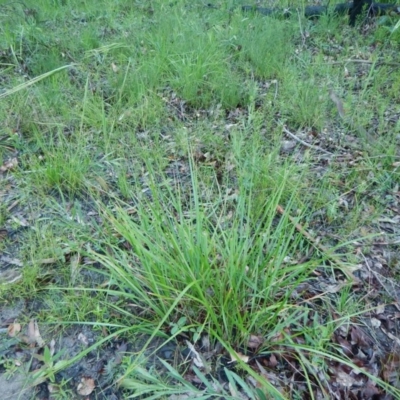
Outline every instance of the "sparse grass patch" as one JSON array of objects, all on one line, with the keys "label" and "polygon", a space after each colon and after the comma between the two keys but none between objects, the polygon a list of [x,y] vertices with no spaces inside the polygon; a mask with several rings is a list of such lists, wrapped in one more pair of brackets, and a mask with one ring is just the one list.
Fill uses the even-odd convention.
[{"label": "sparse grass patch", "polygon": [[70,195],[75,194],[83,190],[87,190],[87,182],[89,178],[88,174],[92,165],[89,154],[83,148],[79,148],[79,144],[67,144],[61,140],[60,144],[55,142],[44,145],[40,148],[44,155],[35,156],[28,160],[29,166],[29,175],[26,179],[31,181],[30,187],[35,188],[43,192],[54,190],[63,192]]}]

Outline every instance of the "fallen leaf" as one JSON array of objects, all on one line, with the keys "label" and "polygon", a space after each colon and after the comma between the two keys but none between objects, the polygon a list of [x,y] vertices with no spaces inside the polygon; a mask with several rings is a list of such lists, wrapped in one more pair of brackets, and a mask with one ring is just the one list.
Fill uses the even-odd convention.
[{"label": "fallen leaf", "polygon": [[274,368],[278,365],[278,361],[275,355],[273,354],[271,354],[268,361],[268,365],[270,368]]},{"label": "fallen leaf", "polygon": [[343,351],[346,356],[353,356],[353,354],[352,345],[349,343],[350,342],[338,334],[334,336],[336,337],[335,338],[338,344],[339,344]]},{"label": "fallen leaf", "polygon": [[50,394],[55,393],[59,392],[58,391],[58,386],[53,384],[49,384],[48,383],[47,388]]},{"label": "fallen leaf", "polygon": [[398,372],[400,368],[400,357],[398,353],[391,353],[383,360],[382,367],[383,367],[382,376],[385,381],[390,383],[397,382],[398,382]]},{"label": "fallen leaf", "polygon": [[378,304],[377,308],[376,309],[376,314],[380,314],[384,313],[385,309],[385,304]]},{"label": "fallen leaf", "polygon": [[280,380],[278,374],[277,374],[273,371],[266,370],[256,359],[256,363],[262,376],[275,386],[279,387]]},{"label": "fallen leaf", "polygon": [[391,339],[396,342],[397,346],[400,346],[400,338],[397,337],[388,331],[387,331],[382,327],[381,326],[381,330]]},{"label": "fallen leaf", "polygon": [[237,362],[239,360],[244,361],[242,362],[248,363],[249,359],[249,356],[243,354],[239,352],[237,352],[233,354],[230,354],[231,358],[231,362]]},{"label": "fallen leaf", "polygon": [[370,320],[372,327],[377,328],[381,326],[381,321],[375,318],[371,318],[371,322]]},{"label": "fallen leaf", "polygon": [[2,229],[4,228],[0,229],[0,240],[1,240],[5,239],[8,235],[8,230],[6,229]]},{"label": "fallen leaf", "polygon": [[127,343],[122,343],[117,349],[114,361],[115,365],[119,365],[122,361],[122,359],[125,355],[127,350]]},{"label": "fallen leaf", "polygon": [[325,292],[330,293],[335,293],[339,292],[342,288],[346,286],[347,283],[340,283],[336,285],[321,285]]},{"label": "fallen leaf", "polygon": [[13,323],[9,325],[7,331],[9,336],[11,337],[15,337],[21,330],[21,325],[18,323]]},{"label": "fallen leaf", "polygon": [[17,158],[12,158],[12,159],[6,162],[1,166],[0,167],[0,172],[5,172],[13,169],[18,166],[18,162]]},{"label": "fallen leaf", "polygon": [[82,343],[87,346],[89,345],[89,343],[87,338],[81,331],[78,335],[77,339]]},{"label": "fallen leaf", "polygon": [[336,374],[336,381],[340,384],[345,387],[350,387],[357,381],[349,375],[343,371],[338,370]]},{"label": "fallen leaf", "polygon": [[248,348],[253,349],[257,349],[264,343],[264,339],[262,336],[250,335],[248,343]]},{"label": "fallen leaf", "polygon": [[35,320],[31,320],[28,325],[28,340],[29,344],[33,347],[36,343],[39,347],[43,347],[45,343],[40,334],[40,333],[37,322]]},{"label": "fallen leaf", "polygon": [[111,66],[114,73],[117,73],[119,69],[116,65],[115,63],[111,63]]},{"label": "fallen leaf", "polygon": [[197,368],[204,368],[207,373],[211,372],[210,371],[210,368],[202,356],[198,353],[193,344],[192,344],[188,341],[186,341],[186,344],[191,352],[193,361]]},{"label": "fallen leaf", "polygon": [[93,391],[95,387],[94,379],[90,378],[82,378],[80,383],[79,383],[77,387],[77,391],[79,395],[84,396],[90,395]]}]

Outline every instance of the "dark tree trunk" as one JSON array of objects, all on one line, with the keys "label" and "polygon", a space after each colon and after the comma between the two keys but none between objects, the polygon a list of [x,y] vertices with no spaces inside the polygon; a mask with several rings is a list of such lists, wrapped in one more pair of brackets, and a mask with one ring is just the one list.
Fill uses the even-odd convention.
[{"label": "dark tree trunk", "polygon": [[353,3],[352,7],[350,11],[349,23],[351,26],[355,26],[356,20],[358,16],[362,13],[364,6],[369,9],[372,3],[372,0],[354,0]]}]

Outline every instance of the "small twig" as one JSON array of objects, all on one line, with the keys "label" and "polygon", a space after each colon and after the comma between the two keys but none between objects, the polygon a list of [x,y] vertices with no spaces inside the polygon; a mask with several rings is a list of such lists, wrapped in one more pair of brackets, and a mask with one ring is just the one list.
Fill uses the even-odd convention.
[{"label": "small twig", "polygon": [[318,146],[310,144],[306,142],[299,138],[288,130],[284,125],[283,127],[283,131],[291,137],[306,147],[319,151],[320,151],[326,154],[333,155],[333,153],[329,152]]},{"label": "small twig", "polygon": [[10,212],[13,208],[19,204],[20,200],[21,199],[18,199],[14,201],[7,209],[8,212]]},{"label": "small twig", "polygon": [[[359,281],[352,273],[346,265],[340,260],[326,247],[321,244],[302,227],[292,216],[288,215],[288,219],[293,223],[297,231],[303,235],[314,247],[322,253],[328,256],[330,260],[334,262],[340,270],[342,270],[348,279],[356,283]],[[275,210],[282,216],[286,213],[282,206],[278,205]]]},{"label": "small twig", "polygon": [[371,243],[372,245],[379,246],[388,246],[393,245],[400,244],[400,240],[395,240],[397,241],[389,242],[375,242]]},{"label": "small twig", "polygon": [[[368,64],[372,64],[373,62],[373,61],[358,59],[346,59],[348,60],[337,61],[327,62],[323,64],[326,65],[338,65],[348,63],[357,63]],[[316,65],[318,63],[311,63]],[[318,65],[320,65],[319,63]]]},{"label": "small twig", "polygon": [[[374,61],[358,59],[346,59],[348,60],[336,61],[335,61],[323,63],[325,65],[339,65],[349,63],[354,63],[367,64],[371,65],[375,62]],[[400,64],[395,62],[391,62],[379,61],[378,60],[377,65],[382,66],[380,65],[390,66],[394,66],[398,67]],[[311,65],[322,65],[319,63],[311,63]]]}]

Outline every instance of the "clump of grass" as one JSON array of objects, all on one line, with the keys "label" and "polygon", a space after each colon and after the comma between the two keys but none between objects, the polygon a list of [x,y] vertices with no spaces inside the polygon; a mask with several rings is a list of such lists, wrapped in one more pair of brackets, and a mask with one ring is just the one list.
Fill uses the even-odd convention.
[{"label": "clump of grass", "polygon": [[207,36],[203,33],[209,23],[196,18],[193,13],[188,12],[184,13],[178,17],[173,13],[165,13],[160,16],[156,26],[149,33],[150,40],[148,39],[150,62],[149,68],[143,68],[147,71],[158,70],[157,76],[164,77],[164,84],[169,84],[186,102],[194,107],[210,107],[216,100],[225,108],[230,108],[241,104],[246,105],[245,94],[242,89],[242,80],[235,71],[230,68],[228,54],[220,42],[221,32],[217,29],[209,29]]},{"label": "clump of grass", "polygon": [[[246,346],[250,334],[265,336],[267,341],[280,335],[287,327],[306,338],[304,346],[299,346],[291,337],[283,338],[280,344],[299,353],[306,378],[310,381],[313,368],[309,359],[302,358],[301,351],[314,351],[322,367],[325,358],[340,357],[333,355],[334,348],[329,340],[340,321],[322,322],[323,310],[312,328],[306,323],[310,310],[297,304],[291,296],[294,289],[308,279],[313,270],[324,262],[318,257],[304,263],[291,262],[299,252],[306,251],[307,245],[290,220],[285,216],[277,217],[276,208],[283,203],[288,211],[295,208],[300,187],[295,185],[292,178],[299,172],[289,167],[276,170],[275,177],[262,186],[258,178],[260,158],[255,156],[251,161],[238,158],[238,189],[236,195],[227,195],[221,192],[215,197],[204,196],[199,189],[203,178],[198,169],[191,162],[191,187],[189,192],[178,186],[173,186],[163,174],[152,165],[147,165],[150,171],[149,197],[135,196],[136,213],[126,212],[122,203],[112,211],[105,207],[101,208],[107,232],[113,232],[113,238],[119,238],[119,244],[104,237],[102,242],[107,252],[90,251],[87,255],[103,265],[101,272],[113,287],[102,289],[107,296],[117,297],[119,301],[110,305],[119,314],[129,321],[128,332],[136,338],[146,333],[149,338],[139,355],[132,357],[119,379],[121,386],[135,392],[130,398],[145,394],[154,398],[197,390],[181,377],[179,365],[175,369],[164,362],[168,377],[146,372],[146,355],[152,338],[159,337],[166,343],[183,332],[195,342],[203,335],[208,335],[212,343],[221,343],[228,354],[235,358],[236,350]],[[286,398],[264,378],[253,371],[238,359],[240,366],[255,379],[266,397]],[[236,385],[253,399],[256,391],[248,387],[234,371],[227,370]],[[209,384],[207,396],[216,395],[216,387]],[[343,291],[341,302],[346,303],[351,293]],[[256,192],[261,189],[265,195],[262,203]],[[169,378],[181,383],[178,388],[170,383]],[[207,382],[202,372],[197,371],[199,377]],[[351,310],[343,311],[344,321]],[[275,161],[272,157],[268,159],[271,167]],[[129,310],[128,304],[135,306]]]},{"label": "clump of grass", "polygon": [[239,13],[233,21],[234,32],[241,47],[240,54],[240,58],[242,62],[246,62],[256,76],[263,79],[284,78],[287,73],[286,68],[290,62],[290,58],[294,56],[294,39],[298,34],[295,23],[272,18],[266,23],[265,19],[261,16],[256,16],[243,22],[242,17]]},{"label": "clump of grass", "polygon": [[68,142],[63,134],[61,133],[49,138],[49,142],[44,142],[39,137],[36,145],[40,148],[38,152],[25,160],[25,166],[28,170],[25,172],[26,182],[29,182],[29,187],[40,193],[55,191],[71,195],[84,191],[86,192],[90,175],[89,174],[92,169],[92,161],[89,154],[86,150],[84,141],[79,141]]},{"label": "clump of grass", "polygon": [[[164,316],[174,300],[187,286],[192,286],[182,306],[181,313],[191,319],[202,316],[200,322],[212,326],[219,337],[226,337],[232,330],[232,326],[239,322],[239,328],[244,328],[258,313],[258,317],[250,325],[258,325],[258,319],[268,318],[262,312],[255,313],[257,308],[275,298],[280,289],[271,283],[281,280],[285,283],[296,283],[296,277],[309,267],[301,266],[295,271],[281,267],[285,253],[296,247],[296,241],[290,244],[294,229],[282,220],[274,230],[275,209],[281,197],[286,182],[282,182],[273,195],[265,201],[264,207],[260,208],[257,214],[251,217],[252,205],[249,198],[249,191],[243,191],[236,201],[220,198],[210,204],[203,204],[197,191],[197,183],[192,186],[193,190],[189,205],[183,206],[179,192],[175,196],[171,190],[164,193],[152,186],[152,201],[139,203],[137,222],[119,208],[116,216],[106,213],[107,218],[114,228],[132,247],[132,251],[140,260],[137,266],[128,266],[125,253],[115,249],[115,256],[118,260],[115,264],[111,257],[98,257],[123,279],[133,293],[147,303],[144,307],[160,318]],[[149,290],[152,295],[144,299],[142,290]],[[233,213],[231,219],[225,219],[229,208]],[[130,280],[131,275],[137,274],[138,279]],[[253,294],[259,299],[250,300]],[[121,266],[115,271],[117,265]]]}]

